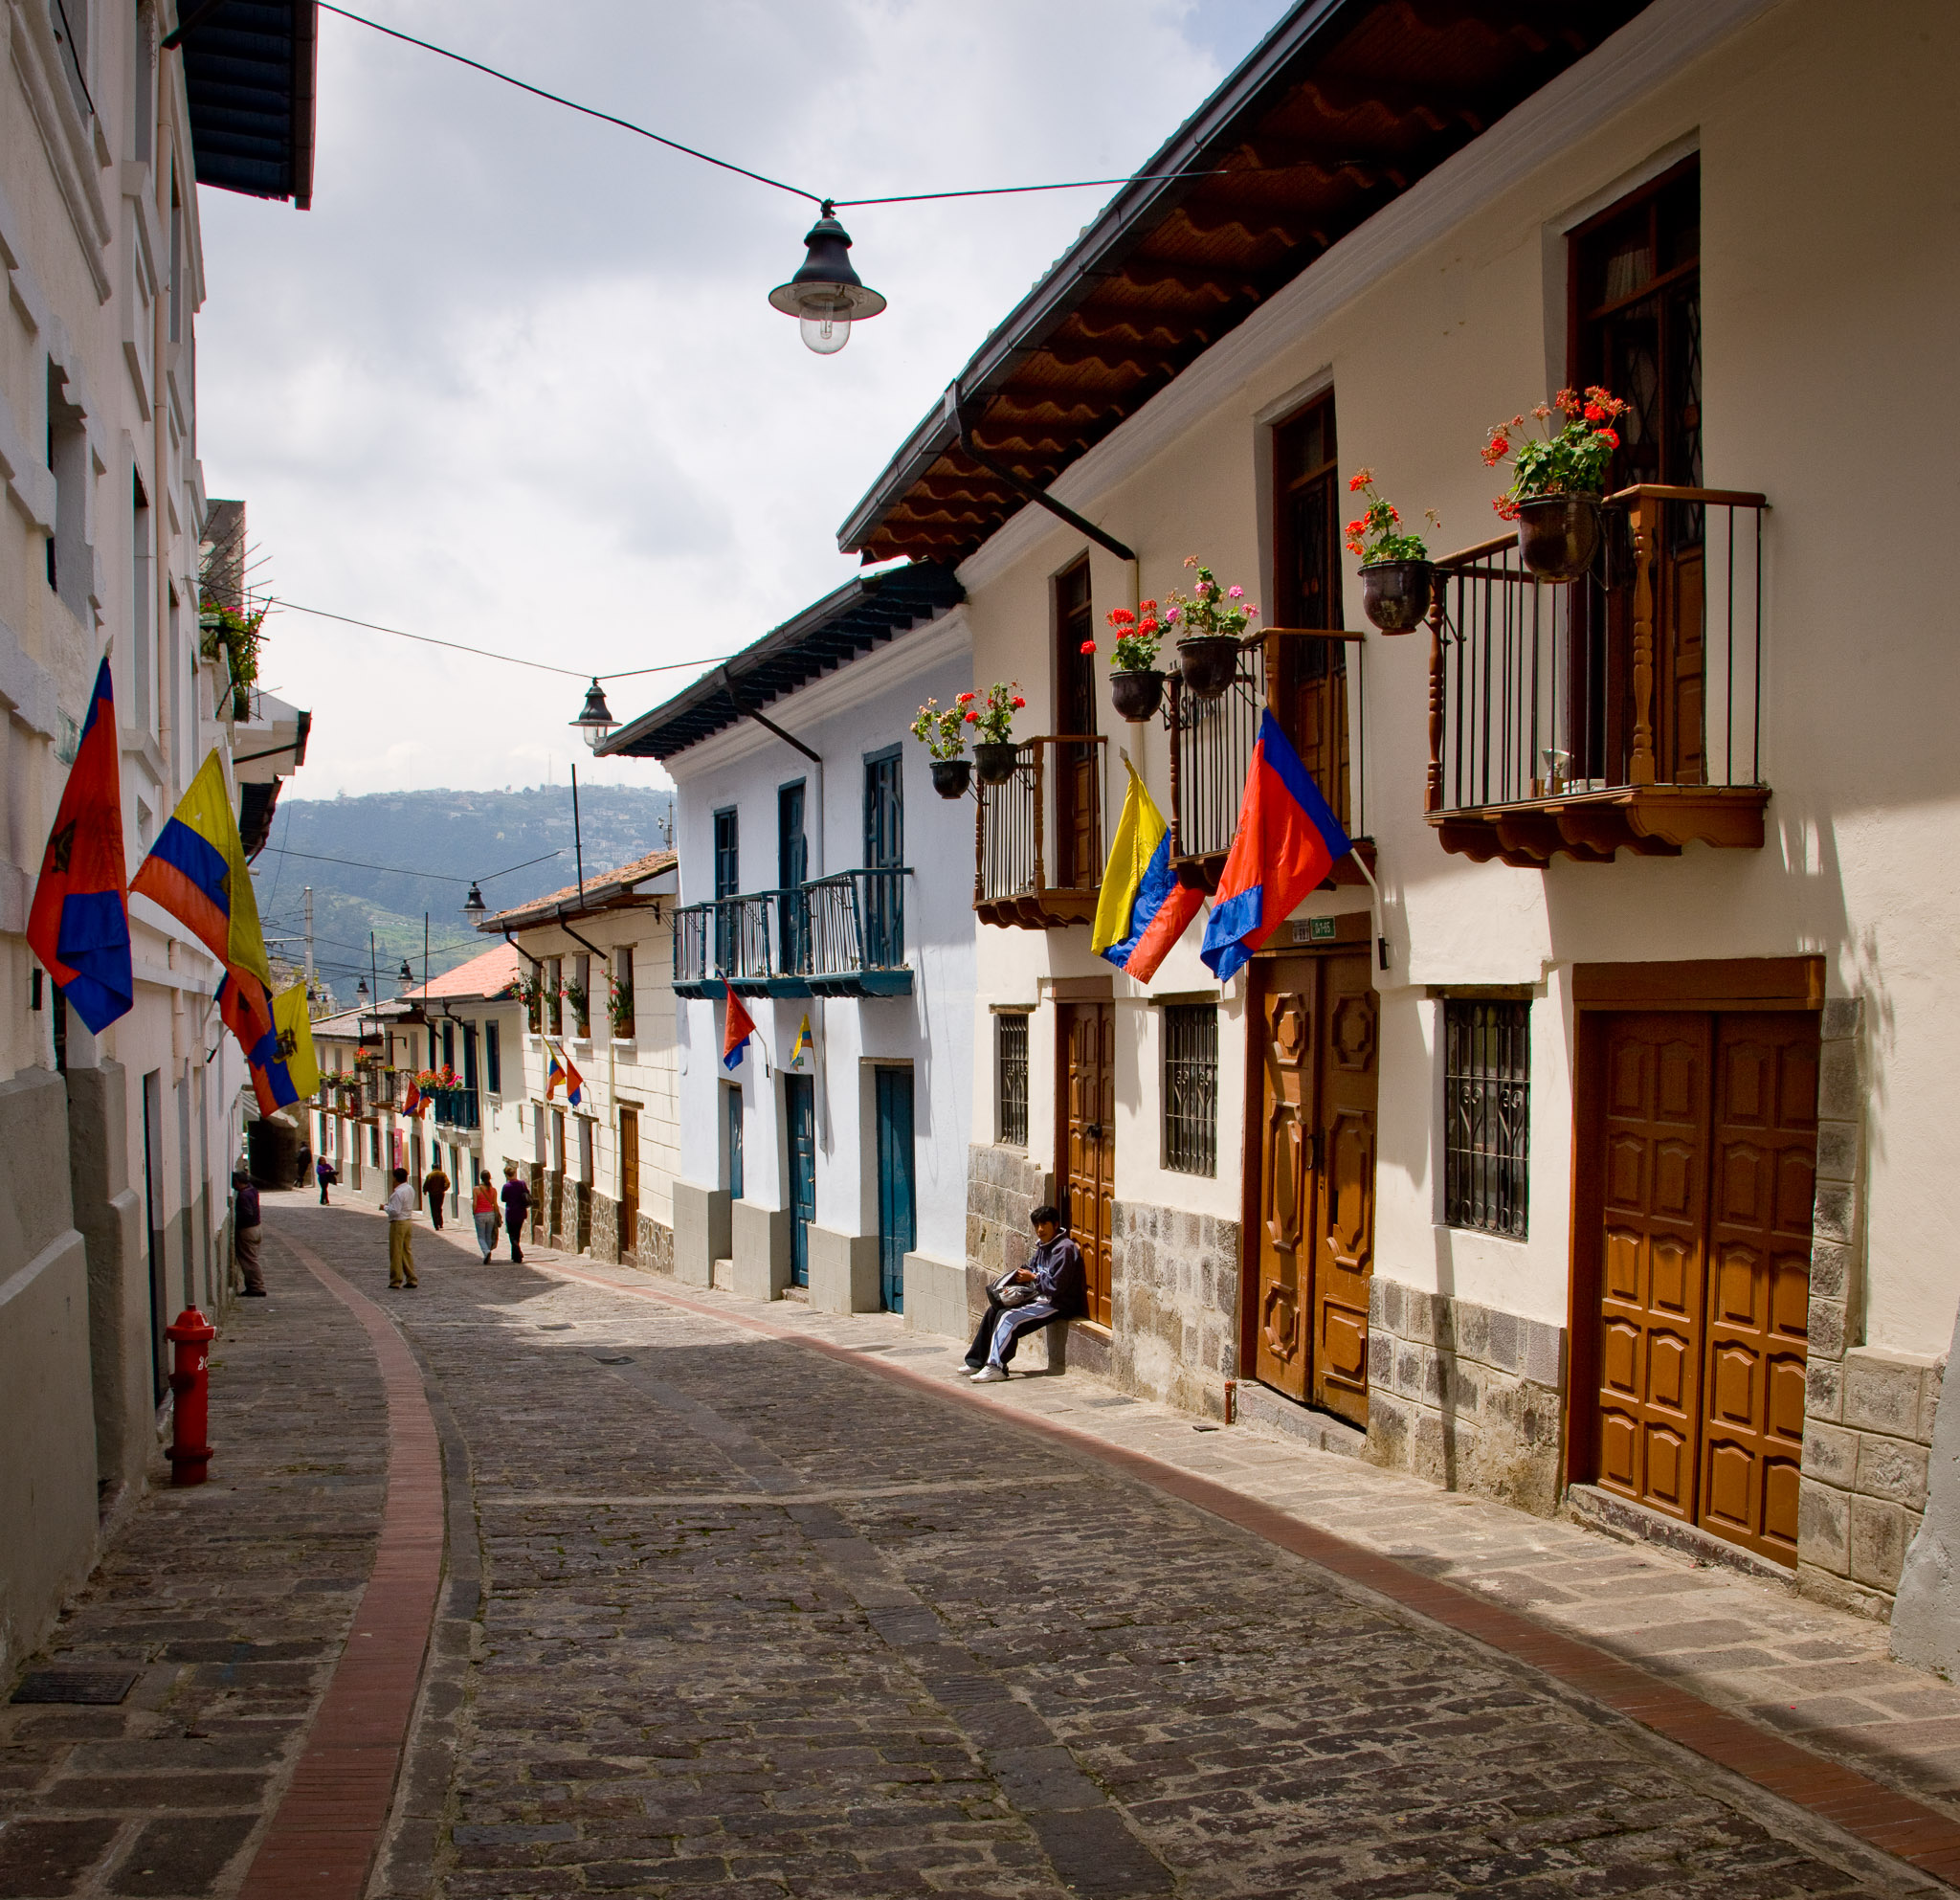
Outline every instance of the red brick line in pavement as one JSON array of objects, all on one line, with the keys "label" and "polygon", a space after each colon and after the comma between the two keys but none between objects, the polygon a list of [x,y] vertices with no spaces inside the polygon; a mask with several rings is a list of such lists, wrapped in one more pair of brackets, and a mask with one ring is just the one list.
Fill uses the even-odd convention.
[{"label": "red brick line in pavement", "polygon": [[373,1568],[295,1771],[244,1880],[239,1900],[290,1900],[295,1893],[329,1900],[361,1900],[387,1825],[434,1622],[444,1554],[444,1497],[438,1441],[418,1366],[385,1312],[298,1240],[275,1230],[280,1241],[362,1322],[379,1364],[388,1402],[389,1452],[386,1501]]},{"label": "red brick line in pavement", "polygon": [[[1160,1489],[1544,1672],[1616,1712],[1949,1884],[1960,1886],[1960,1822],[1849,1767],[1833,1762],[1591,1644],[1548,1628],[1511,1610],[1147,1454],[1114,1445],[1079,1428],[1034,1415],[995,1410],[1000,1420],[1069,1444]],[[840,1362],[963,1406],[978,1402],[933,1375],[747,1314],[663,1289],[628,1285],[550,1263],[535,1269],[605,1290],[678,1307],[813,1350]]]}]

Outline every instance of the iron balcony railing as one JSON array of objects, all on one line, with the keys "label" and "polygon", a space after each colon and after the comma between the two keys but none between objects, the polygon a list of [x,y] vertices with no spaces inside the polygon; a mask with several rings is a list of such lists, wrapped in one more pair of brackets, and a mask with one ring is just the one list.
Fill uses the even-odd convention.
[{"label": "iron balcony railing", "polygon": [[1447,848],[1528,864],[1562,851],[1579,859],[1611,859],[1618,848],[1673,854],[1687,840],[1760,847],[1763,803],[1760,741],[1764,619],[1762,495],[1643,483],[1608,498],[1599,548],[1589,573],[1567,586],[1541,583],[1521,567],[1515,536],[1499,537],[1441,560],[1432,616],[1427,811]]},{"label": "iron balcony railing", "polygon": [[717,995],[724,983],[740,994],[787,995],[902,994],[909,992],[911,973],[905,962],[904,880],[913,874],[902,866],[846,870],[787,888],[749,893],[681,907],[675,917],[674,979],[678,995]]},{"label": "iron balcony railing", "polygon": [[465,1129],[477,1129],[479,1126],[479,1093],[473,1087],[430,1090],[434,1118],[437,1123]]},{"label": "iron balcony railing", "polygon": [[986,921],[1043,928],[1092,919],[1104,869],[1102,794],[1107,740],[1100,735],[1037,736],[1020,744],[1013,776],[999,785],[978,784],[974,906]]},{"label": "iron balcony railing", "polygon": [[[1169,683],[1171,730],[1171,850],[1182,880],[1195,887],[1214,890],[1235,836],[1262,713],[1270,707],[1344,829],[1358,840],[1366,836],[1365,758],[1359,749],[1366,731],[1364,637],[1337,630],[1269,629],[1242,642],[1238,674],[1222,695],[1207,700],[1190,691],[1174,672]],[[1345,861],[1334,868],[1337,883],[1357,877]],[[1355,702],[1350,719],[1349,678]]]}]

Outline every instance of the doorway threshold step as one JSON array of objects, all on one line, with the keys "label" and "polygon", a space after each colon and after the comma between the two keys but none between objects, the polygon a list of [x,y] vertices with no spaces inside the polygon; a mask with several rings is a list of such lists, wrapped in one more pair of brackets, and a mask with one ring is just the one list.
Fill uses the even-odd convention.
[{"label": "doorway threshold step", "polygon": [[1701,1563],[1735,1571],[1755,1579],[1794,1589],[1795,1570],[1742,1548],[1714,1533],[1589,1484],[1570,1485],[1565,1497],[1566,1514],[1574,1522],[1624,1541],[1652,1543]]},{"label": "doorway threshold step", "polygon": [[1340,1419],[1299,1402],[1264,1385],[1242,1379],[1236,1387],[1236,1422],[1260,1427],[1320,1450],[1358,1458],[1365,1454],[1367,1433]]}]

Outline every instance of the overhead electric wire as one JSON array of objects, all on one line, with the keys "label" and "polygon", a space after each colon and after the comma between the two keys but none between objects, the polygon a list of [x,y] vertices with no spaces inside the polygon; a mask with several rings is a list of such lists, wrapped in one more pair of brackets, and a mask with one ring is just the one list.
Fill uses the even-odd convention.
[{"label": "overhead electric wire", "polygon": [[717,656],[624,671],[594,674],[417,634],[310,607],[281,598],[269,597],[268,604],[317,617],[322,617],[411,640],[577,679],[621,680],[678,670],[700,670],[724,662],[734,656]]},{"label": "overhead electric wire", "polygon": [[266,852],[382,872],[446,882],[479,884],[563,855],[563,847],[535,859],[488,874],[474,878],[439,873],[429,870],[389,866],[321,854],[313,854],[267,845]]},{"label": "overhead electric wire", "polygon": [[[819,194],[691,146],[618,116],[566,98],[488,64],[392,28],[324,0],[318,0],[320,9],[469,68],[536,97],[640,136],[679,153],[799,197],[827,210],[1102,188],[1147,182],[1168,182],[1228,175],[1229,168],[1198,168],[1159,174],[1136,173],[1116,177],[849,198]],[[1292,167],[1270,167],[1260,170],[1288,169]]]}]

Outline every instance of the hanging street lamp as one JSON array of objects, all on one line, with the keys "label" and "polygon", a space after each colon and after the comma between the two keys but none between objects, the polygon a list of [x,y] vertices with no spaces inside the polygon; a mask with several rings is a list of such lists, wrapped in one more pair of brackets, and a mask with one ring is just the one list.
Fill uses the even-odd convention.
[{"label": "hanging street lamp", "polygon": [[401,965],[399,980],[405,992],[414,986],[414,976],[412,967],[405,957]]},{"label": "hanging street lamp", "polygon": [[593,678],[581,712],[570,724],[580,730],[589,748],[595,750],[617,723],[611,713],[598,680]]},{"label": "hanging street lamp", "polygon": [[821,206],[819,219],[806,236],[807,259],[792,278],[769,293],[768,301],[777,310],[799,318],[804,345],[817,354],[833,354],[848,344],[852,323],[875,317],[886,308],[886,298],[862,282],[847,257],[853,241],[834,214],[834,204],[826,199]]},{"label": "hanging street lamp", "polygon": [[479,917],[487,913],[487,905],[481,895],[479,883],[473,881],[470,885],[469,892],[462,909],[464,914],[474,917]]}]

